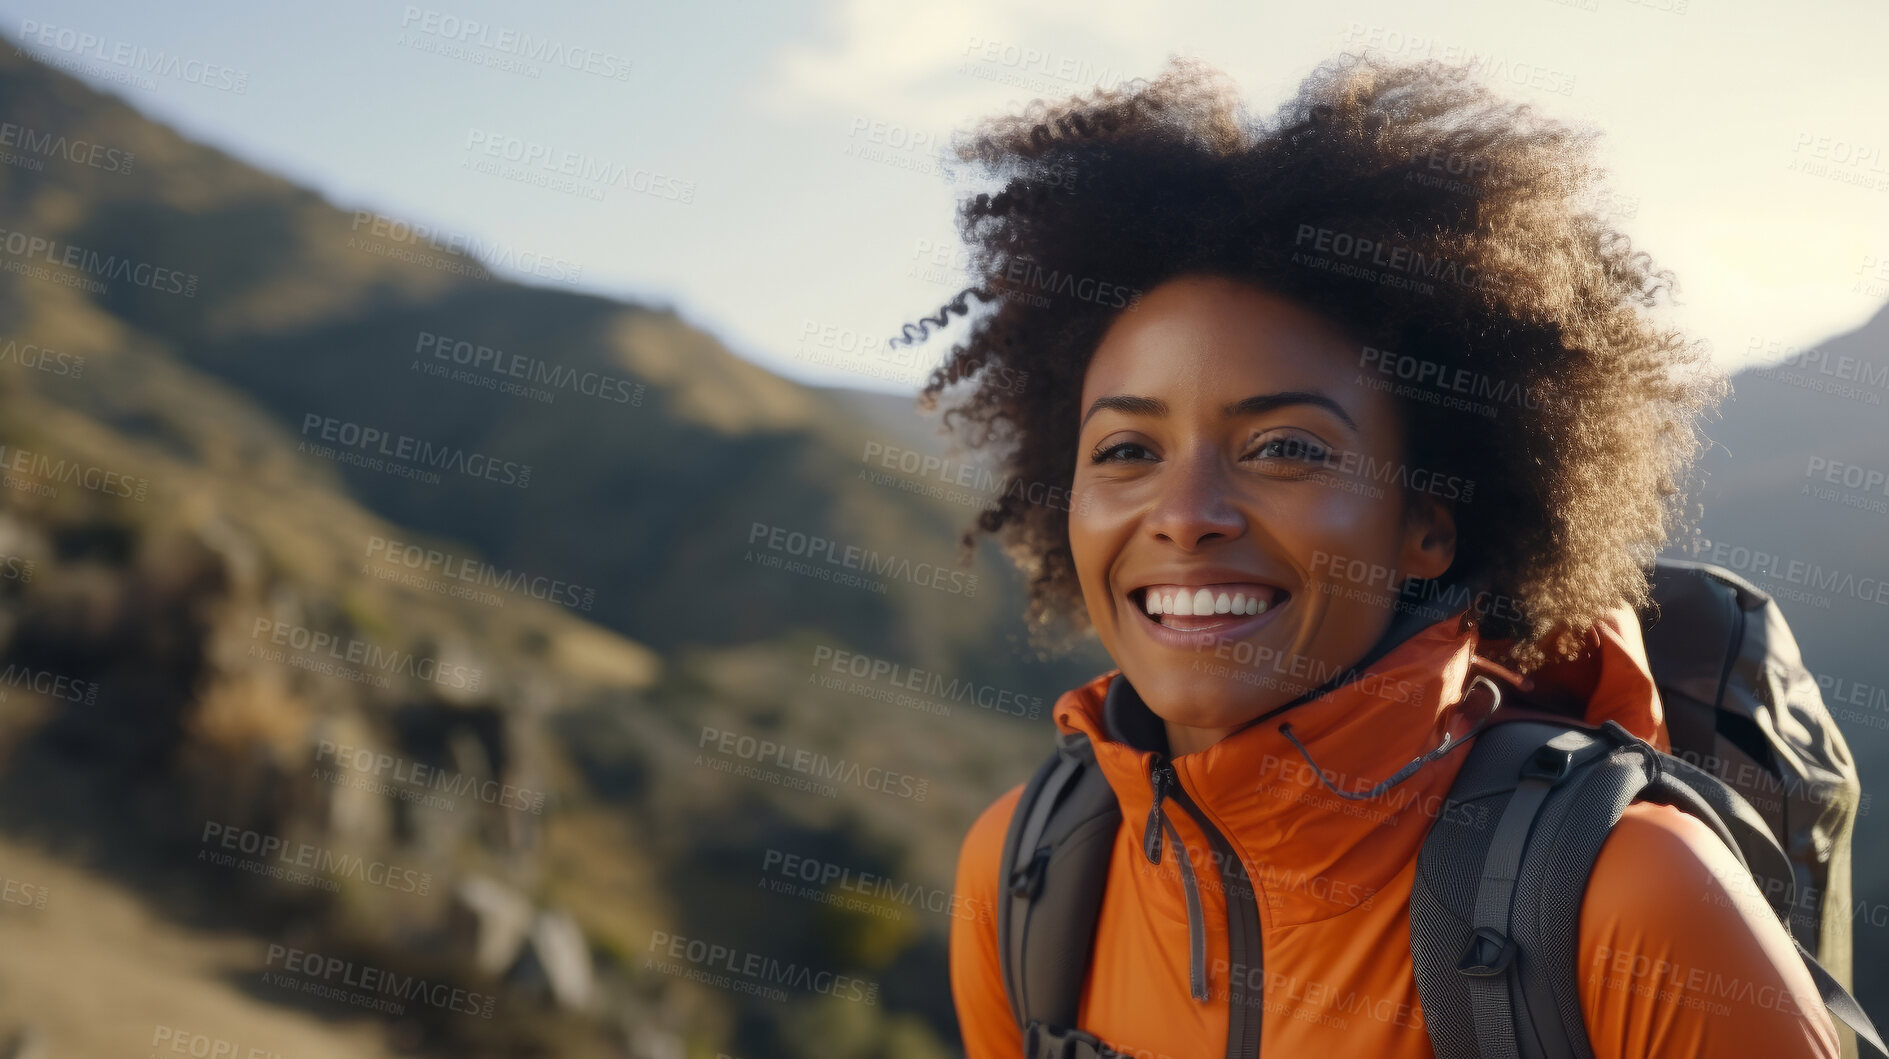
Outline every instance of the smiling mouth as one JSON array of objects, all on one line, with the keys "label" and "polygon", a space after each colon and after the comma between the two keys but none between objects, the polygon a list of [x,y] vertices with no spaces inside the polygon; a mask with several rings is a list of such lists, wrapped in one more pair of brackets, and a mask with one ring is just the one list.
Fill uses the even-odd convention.
[{"label": "smiling mouth", "polygon": [[1133,590],[1127,594],[1136,607],[1153,622],[1179,632],[1206,632],[1232,627],[1284,604],[1291,594],[1276,586],[1253,583],[1227,583],[1201,586],[1152,585]]}]

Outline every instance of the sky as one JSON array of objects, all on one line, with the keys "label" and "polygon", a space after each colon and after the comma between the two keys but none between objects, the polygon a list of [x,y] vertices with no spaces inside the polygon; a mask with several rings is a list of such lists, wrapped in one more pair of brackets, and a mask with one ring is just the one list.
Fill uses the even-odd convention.
[{"label": "sky", "polygon": [[1231,75],[1254,113],[1268,114],[1320,60],[1367,46],[1395,58],[1474,60],[1485,83],[1554,117],[1599,128],[1616,223],[1680,278],[1679,304],[1667,312],[1729,368],[1796,355],[1869,319],[1889,298],[1889,70],[1881,60],[1889,7],[1878,0],[1781,5],[1767,0],[1518,0],[1286,3],[1093,0],[927,4],[857,0],[724,0],[688,4],[325,0],[321,3],[0,0],[0,35],[194,138],[318,190],[339,206],[427,226],[487,250],[503,275],[673,308],[750,360],[803,381],[910,393],[947,347],[936,338],[907,366],[872,354],[883,341],[960,290],[953,185],[935,164],[951,133],[987,116],[1155,75],[1173,54],[1198,55]]}]

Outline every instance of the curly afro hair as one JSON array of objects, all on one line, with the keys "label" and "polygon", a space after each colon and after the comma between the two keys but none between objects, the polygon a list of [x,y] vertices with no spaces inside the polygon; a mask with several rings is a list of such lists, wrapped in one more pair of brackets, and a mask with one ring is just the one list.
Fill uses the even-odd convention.
[{"label": "curly afro hair", "polygon": [[[1648,564],[1680,527],[1687,478],[1702,441],[1697,425],[1726,392],[1702,345],[1650,317],[1676,284],[1595,208],[1605,172],[1591,160],[1595,131],[1567,126],[1495,96],[1461,67],[1344,53],[1319,65],[1270,121],[1250,119],[1227,75],[1193,57],[1173,57],[1158,77],[990,118],[953,137],[953,153],[1001,190],[965,195],[957,214],[974,283],[893,341],[911,345],[981,304],[966,336],[933,371],[918,401],[929,412],[949,393],[943,427],[967,447],[998,453],[1007,479],[1069,489],[1075,469],[1080,395],[1087,364],[1106,327],[1144,291],[1182,273],[1213,273],[1253,283],[1323,313],[1359,342],[1361,366],[1398,394],[1406,412],[1408,463],[1475,483],[1473,502],[1457,505],[1458,553],[1446,582],[1477,589],[1466,616],[1522,670],[1573,652],[1604,609],[1646,602]],[[1028,623],[1037,646],[1058,649],[1089,628],[1068,542],[1068,508],[1038,501],[1012,490],[962,534],[968,550],[979,532],[998,535],[1029,583]]]}]

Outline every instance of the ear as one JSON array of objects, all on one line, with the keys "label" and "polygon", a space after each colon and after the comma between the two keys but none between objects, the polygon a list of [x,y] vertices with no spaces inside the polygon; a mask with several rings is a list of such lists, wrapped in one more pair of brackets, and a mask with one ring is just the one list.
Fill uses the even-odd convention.
[{"label": "ear", "polygon": [[1403,522],[1403,540],[1400,558],[1405,576],[1429,579],[1439,577],[1449,569],[1454,559],[1457,538],[1453,507],[1441,498],[1425,492],[1413,492],[1407,505]]}]

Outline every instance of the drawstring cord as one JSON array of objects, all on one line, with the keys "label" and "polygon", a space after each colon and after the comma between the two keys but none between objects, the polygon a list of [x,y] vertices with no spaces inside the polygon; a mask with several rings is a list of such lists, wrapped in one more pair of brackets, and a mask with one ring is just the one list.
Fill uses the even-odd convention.
[{"label": "drawstring cord", "polygon": [[[1164,850],[1163,837],[1177,849],[1188,912],[1189,936],[1190,997],[1202,1001],[1209,999],[1205,963],[1204,917],[1196,876],[1183,839],[1170,818],[1163,812],[1163,804],[1178,779],[1172,772],[1173,765],[1158,760],[1150,774],[1153,798],[1143,837],[1143,854],[1150,863],[1160,864]],[[1492,699],[1488,711],[1458,739],[1447,733],[1436,748],[1410,761],[1390,777],[1365,792],[1343,792],[1330,782],[1287,722],[1277,729],[1300,753],[1330,792],[1348,800],[1373,799],[1408,779],[1427,764],[1437,760],[1468,742],[1487,725],[1502,700],[1498,686],[1486,677],[1478,674],[1472,682],[1471,692],[1477,684],[1487,685]]]},{"label": "drawstring cord", "polygon": [[1330,792],[1345,799],[1359,801],[1376,798],[1408,779],[1423,767],[1441,758],[1469,741],[1489,723],[1501,700],[1500,690],[1494,682],[1482,675],[1477,675],[1472,682],[1471,691],[1478,685],[1487,685],[1491,696],[1491,704],[1487,712],[1466,732],[1459,739],[1446,732],[1442,742],[1432,750],[1413,759],[1391,776],[1366,791],[1350,792],[1341,790],[1331,782],[1293,731],[1289,722],[1282,723],[1278,730],[1294,746]]}]

